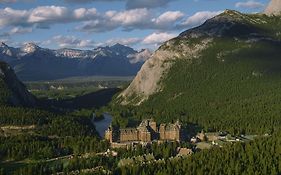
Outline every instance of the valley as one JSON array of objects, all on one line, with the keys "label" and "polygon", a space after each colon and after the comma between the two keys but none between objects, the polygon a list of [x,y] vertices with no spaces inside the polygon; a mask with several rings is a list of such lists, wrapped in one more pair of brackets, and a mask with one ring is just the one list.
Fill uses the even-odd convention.
[{"label": "valley", "polygon": [[[272,0],[267,7],[259,1],[236,2],[235,9],[213,12],[207,11],[199,12],[187,19],[185,14],[180,11],[168,11],[157,17],[153,17],[167,8],[171,10],[181,4],[202,4],[201,1],[184,2],[180,0],[175,2],[161,1],[162,5],[137,0],[120,2],[112,0],[109,4],[125,5],[123,11],[115,10],[100,12],[95,8],[89,9],[82,7],[81,2],[61,1],[65,6],[44,6],[41,1],[27,2],[22,8],[33,3],[42,5],[28,10],[14,10],[12,6],[18,1],[0,3],[12,3],[11,7],[0,10],[0,33],[5,24],[14,25],[19,21],[23,21],[18,28],[2,34],[7,40],[1,40],[0,49],[0,175],[86,175],[90,174],[107,175],[197,175],[235,174],[240,175],[279,175],[281,171],[281,13],[280,0]],[[37,31],[49,30],[55,23],[57,28],[54,32],[72,34],[80,33],[84,40],[71,36],[55,36],[44,42],[27,42],[18,45],[9,40],[20,33],[33,33],[39,40],[46,36],[35,35]],[[104,2],[86,2],[82,5],[93,3],[105,10]],[[248,7],[254,3],[257,7],[240,13],[239,9]],[[81,25],[72,30],[67,29],[72,21]],[[15,18],[9,12],[14,12],[23,18],[8,21]],[[148,49],[139,49],[145,46],[156,47],[153,53]],[[142,39],[138,38],[149,31],[154,33]],[[131,32],[133,38],[123,38],[126,32]],[[263,8],[264,12],[257,13],[252,9]],[[204,18],[202,22],[190,25],[199,18]],[[100,33],[94,36],[97,41],[91,41],[92,33]],[[120,38],[107,39],[116,35]],[[82,35],[83,30],[91,30]],[[53,13],[48,14],[45,8]],[[59,19],[54,20],[57,14]],[[214,1],[208,3],[218,3]]]}]

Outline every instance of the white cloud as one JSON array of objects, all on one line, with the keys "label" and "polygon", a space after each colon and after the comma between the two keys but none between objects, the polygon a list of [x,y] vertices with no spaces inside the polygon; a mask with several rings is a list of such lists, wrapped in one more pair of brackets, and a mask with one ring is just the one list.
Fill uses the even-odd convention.
[{"label": "white cloud", "polygon": [[30,33],[34,30],[33,29],[29,27],[29,28],[15,27],[11,29],[10,32],[8,32],[9,35],[20,34]]},{"label": "white cloud", "polygon": [[65,36],[59,35],[52,38],[52,39],[47,41],[42,44],[47,45],[48,45],[52,43],[56,43],[60,48],[91,48],[95,47],[95,42],[92,40],[87,40],[79,39],[74,36]]},{"label": "white cloud", "polygon": [[111,18],[112,23],[113,22],[120,23],[125,26],[128,26],[136,24],[143,24],[152,17],[151,16],[150,12],[147,9],[143,8],[144,9],[138,9],[128,10],[120,12],[116,12]]},{"label": "white cloud", "polygon": [[0,27],[15,26],[29,26],[38,25],[47,26],[47,27],[52,24],[63,23],[70,23],[88,20],[97,18],[100,16],[99,15],[96,9],[94,8],[89,9],[81,8],[73,10],[69,10],[68,8],[60,6],[40,6],[33,9],[27,10],[15,10],[11,8],[8,8],[0,9]]},{"label": "white cloud", "polygon": [[177,11],[168,11],[155,17],[152,11],[144,8],[142,9],[136,9],[121,11],[120,12],[114,11],[108,11],[98,19],[93,20],[84,22],[82,26],[77,27],[78,30],[86,32],[99,32],[110,31],[115,29],[120,28],[126,31],[137,29],[153,29],[163,31],[172,30],[176,29],[177,24],[180,22],[184,15],[184,13]]},{"label": "white cloud", "polygon": [[13,25],[15,26],[20,25],[26,25],[26,22],[28,18],[29,14],[30,13],[26,10],[15,10],[11,8],[3,8],[5,9],[0,9],[0,27],[3,27]]},{"label": "white cloud", "polygon": [[166,6],[169,3],[174,1],[176,0],[127,0],[127,2],[126,6],[128,9],[139,8],[154,8]]},{"label": "white cloud", "polygon": [[66,20],[67,17],[69,17],[70,13],[68,9],[66,7],[54,6],[40,6],[42,7],[38,7],[30,11],[29,17],[27,21],[27,22],[32,23],[38,23],[50,21],[51,22],[58,21],[62,20],[60,21]]},{"label": "white cloud", "polygon": [[87,9],[85,8],[80,8],[72,10],[62,6],[40,6],[29,10],[17,10],[10,8],[0,9],[0,28],[7,27],[25,27],[50,28],[54,24],[72,23],[79,22],[84,22],[77,27],[78,30],[86,32],[101,32],[114,30],[120,28],[125,31],[130,31],[136,29],[154,29],[162,31],[174,30],[179,22],[180,22],[184,15],[181,11],[168,11],[163,13],[158,16],[155,16],[155,13],[151,10],[145,8],[139,9],[135,9],[120,11],[108,11],[104,13],[100,13],[94,8]]},{"label": "white cloud", "polygon": [[[171,27],[171,24],[173,24],[180,20],[184,17],[184,13],[183,13],[179,11],[168,11],[162,14],[157,18],[153,19],[153,21],[155,24],[155,25],[160,27],[161,25],[161,28],[167,28]],[[173,28],[173,25],[172,26]]]},{"label": "white cloud", "polygon": [[143,39],[143,43],[146,44],[154,44],[158,45],[177,36],[177,34],[171,33],[161,32],[163,33],[153,33],[150,35],[149,35]]},{"label": "white cloud", "polygon": [[189,17],[183,22],[180,25],[181,28],[187,28],[194,27],[200,25],[206,21],[207,20],[223,12],[221,11],[213,11],[215,12],[209,11],[200,11],[202,12],[198,12],[193,15]]},{"label": "white cloud", "polygon": [[17,2],[17,0],[0,0],[0,3],[12,3]]},{"label": "white cloud", "polygon": [[74,13],[74,18],[79,20],[80,19],[87,20],[91,20],[93,16],[94,17],[98,16],[98,13],[96,9],[94,8],[89,9],[83,8],[78,8],[80,9],[76,9],[72,12]]},{"label": "white cloud", "polygon": [[0,3],[10,3],[23,2],[31,2],[35,0],[0,0]]},{"label": "white cloud", "polygon": [[258,2],[254,0],[249,0],[245,2],[237,2],[235,5],[235,7],[240,8],[247,8],[254,9],[263,8],[264,6],[264,4],[260,2]]},{"label": "white cloud", "polygon": [[134,64],[140,62],[144,62],[150,58],[153,52],[148,49],[145,49],[135,54],[128,55],[127,57],[129,58],[131,63]]},{"label": "white cloud", "polygon": [[87,3],[99,1],[103,2],[107,2],[120,1],[126,2],[126,8],[129,9],[148,8],[146,9],[162,7],[167,5],[172,2],[177,1],[175,0],[64,0],[65,2],[74,3]]}]

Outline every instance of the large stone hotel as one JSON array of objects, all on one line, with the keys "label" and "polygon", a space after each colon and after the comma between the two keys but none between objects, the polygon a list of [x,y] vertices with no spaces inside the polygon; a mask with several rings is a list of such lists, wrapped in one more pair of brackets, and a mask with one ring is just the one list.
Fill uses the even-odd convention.
[{"label": "large stone hotel", "polygon": [[137,128],[115,129],[111,126],[106,130],[105,135],[105,139],[106,139],[111,143],[126,143],[137,142],[148,143],[156,140],[169,141],[176,141],[180,142],[182,138],[182,127],[180,122],[178,121],[174,123],[165,124],[161,124],[160,123],[159,128],[154,120],[150,119],[148,120],[143,120]]}]

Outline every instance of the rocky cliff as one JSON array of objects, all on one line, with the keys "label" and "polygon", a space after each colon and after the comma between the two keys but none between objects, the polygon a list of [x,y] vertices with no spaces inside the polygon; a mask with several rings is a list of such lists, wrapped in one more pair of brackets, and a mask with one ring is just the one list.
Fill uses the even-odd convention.
[{"label": "rocky cliff", "polygon": [[271,1],[267,7],[264,13],[268,15],[281,15],[281,1],[279,0],[271,0]]},{"label": "rocky cliff", "polygon": [[129,87],[118,96],[120,97],[124,97],[124,101],[121,103],[126,104],[130,101],[139,104],[145,100],[151,95],[156,92],[161,90],[161,86],[159,83],[161,79],[173,63],[173,60],[187,57],[190,58],[197,58],[202,50],[207,47],[207,46],[212,40],[211,38],[207,38],[197,43],[191,48],[184,45],[179,45],[174,49],[168,49],[177,43],[177,38],[167,42],[158,50],[154,53],[148,61],[146,61]]}]

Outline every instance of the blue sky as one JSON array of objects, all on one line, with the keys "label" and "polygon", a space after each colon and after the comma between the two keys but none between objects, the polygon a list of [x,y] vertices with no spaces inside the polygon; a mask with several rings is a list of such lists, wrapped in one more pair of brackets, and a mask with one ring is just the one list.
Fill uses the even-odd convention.
[{"label": "blue sky", "polygon": [[20,46],[28,42],[33,42],[43,47],[54,48],[66,48],[91,49],[98,46],[111,45],[117,43],[128,45],[137,49],[146,48],[154,49],[164,41],[176,36],[183,31],[203,23],[206,19],[210,18],[226,9],[232,9],[247,13],[262,12],[270,0],[0,0],[0,40],[12,46]]}]

